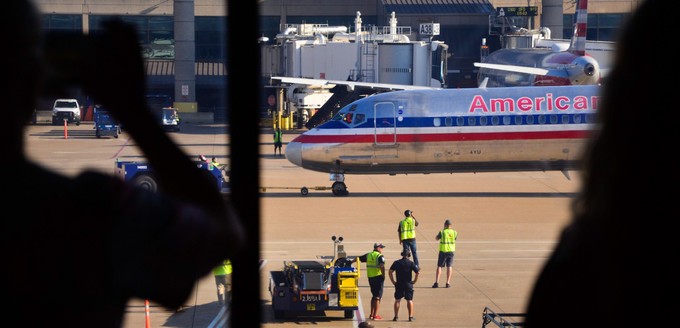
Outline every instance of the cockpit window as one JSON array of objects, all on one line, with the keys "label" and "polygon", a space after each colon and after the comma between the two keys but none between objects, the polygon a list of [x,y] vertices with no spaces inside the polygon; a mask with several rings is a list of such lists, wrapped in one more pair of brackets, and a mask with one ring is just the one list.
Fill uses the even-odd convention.
[{"label": "cockpit window", "polygon": [[362,113],[357,113],[355,116],[354,121],[354,125],[356,126],[361,124],[365,122],[366,120],[366,115]]},{"label": "cockpit window", "polygon": [[343,121],[346,123],[351,124],[354,119],[353,114],[353,112],[357,109],[357,105],[353,104],[347,111],[342,110],[335,115],[331,120],[336,121]]},{"label": "cockpit window", "polygon": [[353,115],[353,113],[349,112],[351,113],[346,113],[343,120],[347,123],[350,124],[352,123]]},{"label": "cockpit window", "polygon": [[354,126],[360,125],[366,121],[366,115],[363,113],[346,112],[348,113],[340,113],[334,117],[334,120],[340,120],[347,124],[347,125]]}]

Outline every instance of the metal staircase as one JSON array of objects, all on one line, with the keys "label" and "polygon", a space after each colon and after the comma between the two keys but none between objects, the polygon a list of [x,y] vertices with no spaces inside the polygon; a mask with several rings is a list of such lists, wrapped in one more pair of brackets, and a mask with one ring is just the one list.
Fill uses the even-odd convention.
[{"label": "metal staircase", "polygon": [[358,99],[363,94],[357,89],[349,92],[345,86],[337,86],[329,90],[333,95],[328,100],[309,120],[305,125],[306,129],[311,129],[329,120],[342,108],[348,104]]}]

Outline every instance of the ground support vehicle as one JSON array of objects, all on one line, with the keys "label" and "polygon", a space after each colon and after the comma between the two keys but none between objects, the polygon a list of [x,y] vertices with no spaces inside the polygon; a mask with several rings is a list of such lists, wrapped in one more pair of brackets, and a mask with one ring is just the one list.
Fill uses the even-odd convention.
[{"label": "ground support vehicle", "polygon": [[121,128],[119,123],[116,119],[112,117],[108,111],[100,107],[95,107],[94,112],[94,121],[95,137],[100,138],[103,136],[113,136],[114,138],[118,138],[121,132]]},{"label": "ground support vehicle", "polygon": [[156,115],[160,117],[162,126],[164,130],[168,131],[179,132],[180,130],[180,123],[179,112],[177,108],[169,107],[165,107],[157,111]]},{"label": "ground support vehicle", "polygon": [[81,119],[81,109],[79,104],[76,99],[56,99],[53,105],[52,114],[52,124],[57,125],[64,124],[64,120],[68,123],[75,123],[76,125],[80,125]]},{"label": "ground support vehicle", "polygon": [[332,187],[322,186],[316,186],[308,187],[304,186],[300,187],[292,187],[274,186],[271,186],[267,187],[260,187],[260,192],[265,192],[269,189],[299,189],[301,194],[301,195],[305,196],[308,195],[310,189],[313,190],[322,191],[332,189]]},{"label": "ground support vehicle", "polygon": [[[145,162],[123,161],[115,160],[114,175],[119,177],[125,181],[130,182],[134,185],[154,192],[158,191],[158,185],[151,166]],[[228,193],[230,190],[230,185],[228,179],[228,173],[226,173],[226,166],[219,167],[205,162],[197,162],[196,164],[198,168],[209,171],[211,175],[215,178],[216,187],[223,193]]]},{"label": "ground support vehicle", "polygon": [[360,263],[346,257],[344,246],[340,245],[342,237],[337,238],[333,236],[334,246],[334,258],[327,263],[311,260],[304,260],[284,261],[283,269],[270,272],[269,290],[272,298],[272,305],[275,318],[284,319],[287,314],[294,315],[319,315],[326,311],[344,311],[344,318],[353,318],[354,311],[358,309],[358,286]]},{"label": "ground support vehicle", "polygon": [[156,117],[164,130],[178,132],[180,131],[180,123],[179,110],[173,106],[172,96],[161,94],[146,94],[146,101],[149,109]]}]

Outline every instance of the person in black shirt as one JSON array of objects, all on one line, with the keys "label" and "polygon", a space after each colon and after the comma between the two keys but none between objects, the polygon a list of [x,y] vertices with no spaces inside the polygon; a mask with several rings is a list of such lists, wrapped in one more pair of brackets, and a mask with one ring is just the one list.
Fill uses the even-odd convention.
[{"label": "person in black shirt", "polygon": [[[393,321],[397,321],[400,304],[402,298],[406,298],[407,307],[409,315],[409,321],[415,321],[413,299],[414,291],[413,286],[417,281],[419,274],[419,268],[414,262],[410,260],[411,253],[408,249],[401,252],[402,258],[394,262],[389,269],[389,276],[392,283],[395,287],[395,291],[394,295],[395,299],[394,308],[394,316]],[[411,275],[415,272],[415,276]],[[395,271],[396,273],[396,281],[395,278]]]}]

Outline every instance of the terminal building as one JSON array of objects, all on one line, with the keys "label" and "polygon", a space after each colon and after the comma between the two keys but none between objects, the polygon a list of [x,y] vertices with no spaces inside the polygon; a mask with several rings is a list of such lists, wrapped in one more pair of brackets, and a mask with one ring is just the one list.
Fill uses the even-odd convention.
[{"label": "terminal building", "polygon": [[[406,2],[397,0],[260,0],[260,41],[263,46],[272,44],[287,26],[298,24],[318,24],[326,26],[344,26],[352,30],[359,12],[364,26],[384,27],[390,25],[390,19],[396,15],[399,27],[410,29],[412,40],[440,41],[449,47],[445,65],[445,88],[476,87],[476,69],[472,64],[480,59],[480,46],[483,38],[492,51],[502,47],[502,35],[513,29],[535,29],[548,26],[553,38],[571,38],[576,0],[415,0]],[[202,114],[216,122],[225,121],[227,71],[225,65],[231,51],[239,50],[226,48],[226,22],[235,14],[227,12],[226,0],[110,0],[105,2],[81,0],[35,0],[43,16],[44,31],[72,31],[96,36],[106,18],[117,16],[137,27],[146,63],[147,79],[149,93],[171,95],[180,111]],[[619,28],[630,12],[636,8],[640,0],[590,0],[588,6],[588,40],[614,41]],[[263,86],[269,79],[274,63],[262,61]],[[423,34],[420,27],[434,22],[439,29],[438,34]],[[266,106],[266,92],[262,92],[261,109]]]}]

